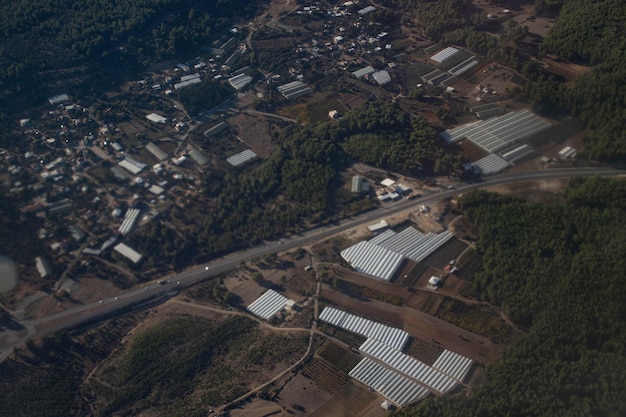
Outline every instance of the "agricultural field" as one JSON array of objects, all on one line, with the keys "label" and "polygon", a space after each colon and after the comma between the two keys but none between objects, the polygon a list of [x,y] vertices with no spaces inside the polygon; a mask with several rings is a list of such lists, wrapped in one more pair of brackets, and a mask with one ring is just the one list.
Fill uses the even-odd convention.
[{"label": "agricultural field", "polygon": [[340,372],[330,364],[330,363],[323,359],[315,357],[312,361],[303,368],[302,375],[312,380],[323,390],[330,393],[335,393],[340,391],[342,386],[348,381],[349,377],[342,372]]},{"label": "agricultural field", "polygon": [[352,347],[357,348],[365,342],[366,338],[351,332],[322,323],[320,323],[319,330],[324,332],[342,342]]},{"label": "agricultural field", "polygon": [[461,278],[469,280],[473,279],[474,275],[480,271],[482,267],[482,258],[476,251],[472,249],[464,253],[457,264],[458,269],[455,273],[455,275]]},{"label": "agricultural field", "polygon": [[463,242],[456,238],[452,238],[430,255],[422,261],[426,265],[435,268],[443,269],[452,260],[456,260],[468,246],[465,242]]},{"label": "agricultural field", "polygon": [[376,289],[351,283],[345,280],[339,279],[334,279],[333,283],[337,289],[347,294],[352,295],[361,296],[393,305],[400,306],[404,303],[404,298],[397,295],[386,293]]},{"label": "agricultural field", "polygon": [[488,337],[492,342],[507,344],[511,342],[515,330],[494,312],[488,311],[484,306],[472,305],[468,305],[456,300],[450,299],[446,299],[441,304],[435,316],[440,319],[476,334]]},{"label": "agricultural field", "polygon": [[430,366],[434,363],[444,350],[442,347],[434,346],[423,341],[418,339],[414,339],[411,344],[407,351],[407,354],[417,359]]},{"label": "agricultural field", "polygon": [[342,347],[331,341],[327,341],[318,351],[317,354],[322,358],[331,364],[340,371],[347,373],[359,362],[360,358],[359,356]]}]

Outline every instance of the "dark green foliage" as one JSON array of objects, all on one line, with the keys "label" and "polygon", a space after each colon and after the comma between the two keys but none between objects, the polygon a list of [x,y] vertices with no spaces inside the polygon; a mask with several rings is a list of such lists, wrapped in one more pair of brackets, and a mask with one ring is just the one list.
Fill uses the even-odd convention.
[{"label": "dark green foliage", "polygon": [[193,85],[182,88],[177,92],[178,98],[184,106],[190,116],[195,116],[199,113],[210,109],[224,102],[231,95],[231,89],[220,83],[214,82],[210,80],[206,80],[198,84]]},{"label": "dark green foliage", "polygon": [[414,410],[403,410],[395,414],[401,416],[546,416],[623,416],[626,410],[626,313],[624,271],[626,267],[626,237],[621,226],[626,215],[625,181],[593,178],[572,180],[565,191],[565,205],[542,205],[526,203],[484,193],[472,193],[464,202],[471,218],[479,227],[484,264],[482,272],[476,276],[477,287],[484,297],[503,306],[510,316],[528,328],[528,335],[515,343],[500,363],[487,368],[486,380],[474,389],[471,397],[457,400],[446,398],[427,401]]}]

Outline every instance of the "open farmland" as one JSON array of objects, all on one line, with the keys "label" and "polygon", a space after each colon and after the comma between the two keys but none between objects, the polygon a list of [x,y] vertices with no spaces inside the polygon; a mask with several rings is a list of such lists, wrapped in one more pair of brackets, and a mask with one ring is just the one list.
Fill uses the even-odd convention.
[{"label": "open farmland", "polygon": [[346,349],[328,340],[318,351],[318,355],[339,370],[347,374],[359,361],[360,357]]},{"label": "open farmland", "polygon": [[411,344],[407,351],[407,354],[417,359],[430,366],[436,361],[444,350],[443,348],[429,344],[419,339],[414,339]]},{"label": "open farmland", "polygon": [[426,265],[435,268],[443,269],[449,262],[457,259],[469,245],[455,238],[451,239],[422,261]]},{"label": "open farmland", "polygon": [[347,374],[340,372],[324,359],[319,358],[315,358],[302,370],[302,374],[306,377],[312,380],[322,389],[327,392],[332,393],[337,393],[348,380]]}]

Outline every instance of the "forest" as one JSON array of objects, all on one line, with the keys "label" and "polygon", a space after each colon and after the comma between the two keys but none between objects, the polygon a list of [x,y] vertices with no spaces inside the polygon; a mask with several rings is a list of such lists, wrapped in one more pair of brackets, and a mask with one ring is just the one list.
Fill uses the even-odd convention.
[{"label": "forest", "polygon": [[79,1],[59,0],[45,0],[39,1],[18,0],[0,2],[0,32],[4,36],[0,49],[0,115],[4,117],[33,103],[44,102],[46,97],[58,93],[57,87],[69,81],[88,90],[116,84],[121,79],[139,74],[148,64],[183,55],[218,37],[238,18],[251,18],[265,0],[218,0],[207,2],[195,0],[122,0],[113,2],[102,0]]},{"label": "forest", "polygon": [[473,389],[469,398],[449,397],[427,400],[415,408],[398,411],[395,416],[550,416],[624,416],[626,411],[626,314],[624,271],[626,263],[622,255],[626,250],[626,239],[621,225],[626,214],[626,181],[597,178],[585,179],[573,178],[558,203],[544,204],[529,203],[515,198],[478,191],[467,194],[459,203],[480,232],[478,247],[483,257],[483,269],[475,278],[474,284],[477,294],[485,300],[502,306],[507,314],[527,331],[527,335],[513,344],[500,363],[488,367],[483,382]]}]

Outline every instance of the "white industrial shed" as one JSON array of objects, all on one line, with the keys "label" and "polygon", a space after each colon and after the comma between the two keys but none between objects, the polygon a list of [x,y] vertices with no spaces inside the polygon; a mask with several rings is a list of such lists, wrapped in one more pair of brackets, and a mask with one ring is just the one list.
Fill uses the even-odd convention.
[{"label": "white industrial shed", "polygon": [[369,338],[373,339],[399,350],[401,350],[409,338],[409,334],[403,330],[384,325],[349,313],[332,307],[326,307],[319,316],[319,319],[332,325],[360,335]]},{"label": "white industrial shed", "polygon": [[237,167],[242,165],[257,157],[257,155],[251,150],[249,149],[242,152],[227,158],[227,162],[233,166]]},{"label": "white industrial shed", "polygon": [[387,281],[391,280],[403,260],[403,255],[390,250],[367,241],[362,241],[342,251],[341,254],[342,258],[349,262],[352,267],[358,272],[378,278]]},{"label": "white industrial shed", "polygon": [[429,392],[426,388],[399,373],[388,368],[368,358],[363,358],[349,373],[350,376],[367,386],[377,391],[389,401],[400,407],[416,402],[428,396]]},{"label": "white industrial shed", "polygon": [[477,161],[472,164],[474,167],[478,168],[483,175],[490,175],[498,173],[504,170],[510,166],[509,162],[499,156],[495,154],[491,154]]},{"label": "white industrial shed", "polygon": [[118,243],[113,249],[118,253],[132,261],[133,263],[137,263],[142,259],[142,255],[138,252],[123,243]]},{"label": "white industrial shed", "polygon": [[146,116],[146,120],[147,119],[153,122],[163,124],[167,122],[167,119],[164,117],[160,115],[155,113],[151,113]]},{"label": "white industrial shed", "polygon": [[396,349],[390,347],[373,339],[368,339],[360,346],[359,350],[365,354],[412,378],[427,387],[440,393],[445,393],[450,391],[459,383],[455,379]]},{"label": "white industrial shed", "polygon": [[473,361],[470,359],[454,352],[445,349],[444,351],[433,364],[432,367],[454,378],[462,383],[467,376],[471,368]]},{"label": "white industrial shed", "polygon": [[270,289],[249,305],[247,309],[253,314],[266,320],[269,320],[282,310],[284,309],[289,299],[283,296],[275,291]]},{"label": "white industrial shed", "polygon": [[540,117],[527,110],[514,112],[501,116],[457,127],[441,133],[440,137],[448,143],[453,143],[466,138],[487,151],[491,153],[496,152],[504,148],[550,127],[549,123]]},{"label": "white industrial shed", "polygon": [[137,174],[143,170],[147,165],[143,163],[137,161],[129,157],[126,157],[126,158],[118,163],[119,166],[127,170],[133,174]]}]

